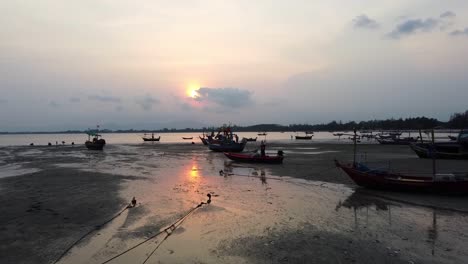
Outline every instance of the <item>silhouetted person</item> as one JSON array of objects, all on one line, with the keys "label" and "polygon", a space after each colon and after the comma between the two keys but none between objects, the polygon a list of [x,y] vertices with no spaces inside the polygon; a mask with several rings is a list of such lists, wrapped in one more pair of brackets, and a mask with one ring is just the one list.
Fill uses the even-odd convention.
[{"label": "silhouetted person", "polygon": [[136,206],[136,202],[137,202],[135,198],[136,197],[133,197],[131,203],[132,207],[135,207]]},{"label": "silhouetted person", "polygon": [[208,198],[208,199],[206,203],[209,204],[211,203],[211,194],[209,193],[207,194]]}]

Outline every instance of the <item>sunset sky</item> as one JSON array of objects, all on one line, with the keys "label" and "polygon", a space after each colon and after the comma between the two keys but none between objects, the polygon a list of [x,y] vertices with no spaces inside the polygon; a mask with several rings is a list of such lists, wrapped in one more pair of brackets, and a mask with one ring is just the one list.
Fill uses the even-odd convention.
[{"label": "sunset sky", "polygon": [[89,128],[97,124],[109,129],[217,126],[229,122],[240,125],[264,123],[292,124],[407,117],[424,115],[447,121],[451,113],[468,110],[468,0],[380,0],[276,1],[272,0],[204,1],[150,1],[94,0],[68,1],[59,0],[23,1],[0,1],[0,131],[45,131]]}]

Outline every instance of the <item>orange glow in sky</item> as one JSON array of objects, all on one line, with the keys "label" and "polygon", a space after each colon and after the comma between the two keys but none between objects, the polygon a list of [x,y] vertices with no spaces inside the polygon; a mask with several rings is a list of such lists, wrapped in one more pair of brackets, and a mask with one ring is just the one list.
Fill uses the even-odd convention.
[{"label": "orange glow in sky", "polygon": [[197,83],[190,83],[187,87],[186,93],[188,97],[193,98],[194,98],[198,95],[197,91],[200,87],[201,86]]}]

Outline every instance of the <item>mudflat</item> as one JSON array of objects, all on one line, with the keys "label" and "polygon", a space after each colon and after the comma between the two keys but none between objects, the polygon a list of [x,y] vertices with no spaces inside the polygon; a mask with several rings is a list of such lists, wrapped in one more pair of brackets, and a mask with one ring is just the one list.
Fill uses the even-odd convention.
[{"label": "mudflat", "polygon": [[[372,191],[359,188],[342,172],[334,166],[334,159],[351,162],[353,158],[353,145],[292,141],[287,143],[267,143],[267,153],[275,154],[279,150],[284,150],[285,158],[283,165],[261,165],[237,163],[229,160],[221,153],[211,152],[201,145],[152,143],[133,145],[107,145],[103,151],[89,151],[84,146],[4,147],[0,151],[0,263],[54,263],[71,245],[85,234],[90,233],[60,259],[59,263],[101,263],[156,234],[188,213],[200,203],[207,201],[207,193],[212,196],[212,202],[195,210],[163,241],[167,231],[109,263],[141,263],[148,257],[148,263],[468,263],[468,207],[466,197],[458,197]],[[385,146],[374,144],[358,144],[357,159],[373,166],[403,172],[432,173],[432,161],[420,159],[406,146]],[[468,161],[437,161],[438,172],[468,171]],[[132,197],[136,197],[136,207],[125,210]],[[257,145],[248,143],[246,151],[257,149]]]}]

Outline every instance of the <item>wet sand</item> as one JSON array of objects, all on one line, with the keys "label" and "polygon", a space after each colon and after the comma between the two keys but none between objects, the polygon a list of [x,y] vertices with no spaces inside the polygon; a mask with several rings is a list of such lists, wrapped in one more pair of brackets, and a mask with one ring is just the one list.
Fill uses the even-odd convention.
[{"label": "wet sand", "polygon": [[[349,144],[334,144],[292,141],[291,143],[269,144],[267,151],[274,153],[281,148],[285,153],[284,165],[264,165],[240,164],[228,160],[220,153],[209,152],[203,145],[168,144],[108,145],[103,152],[88,151],[82,146],[36,147],[5,147],[0,149],[0,236],[0,263],[52,263],[76,240],[123,209],[133,196],[138,200],[137,206],[125,211],[108,224],[92,233],[69,252],[59,263],[100,263],[157,233],[206,199],[206,193],[212,194],[212,203],[198,209],[156,250],[146,263],[464,263],[468,262],[468,211],[467,198],[370,191],[357,188],[344,173],[334,167],[333,159],[352,161],[353,146]],[[376,166],[401,171],[431,172],[431,160],[418,159],[408,146],[384,146],[373,144],[358,145],[358,159]],[[164,237],[163,234],[109,263],[142,263]],[[436,166],[440,172],[456,171],[468,171],[468,161],[439,161]],[[222,176],[218,175],[220,170],[226,173]],[[247,150],[255,148],[252,143]]]}]

